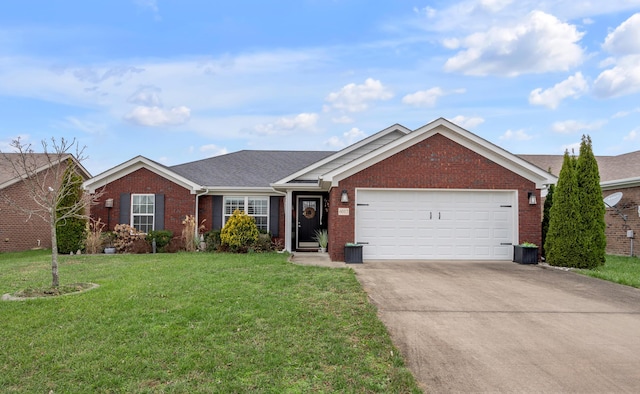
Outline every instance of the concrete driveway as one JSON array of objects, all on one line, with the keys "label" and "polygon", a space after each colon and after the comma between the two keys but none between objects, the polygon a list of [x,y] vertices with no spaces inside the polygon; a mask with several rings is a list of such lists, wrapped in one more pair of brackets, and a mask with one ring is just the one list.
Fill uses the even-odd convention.
[{"label": "concrete driveway", "polygon": [[409,261],[403,262],[371,262],[353,266],[359,280],[379,310],[379,315],[388,328],[395,344],[403,353],[410,368],[426,392],[577,392],[583,393],[640,392],[640,290],[554,269],[504,262]]}]

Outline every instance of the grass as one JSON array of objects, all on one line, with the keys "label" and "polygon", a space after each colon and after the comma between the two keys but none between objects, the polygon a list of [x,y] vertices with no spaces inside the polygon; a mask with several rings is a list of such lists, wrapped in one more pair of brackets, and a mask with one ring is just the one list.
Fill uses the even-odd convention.
[{"label": "grass", "polygon": [[[280,393],[317,392],[421,392],[415,382],[351,270],[290,265],[282,254],[233,255],[229,254],[182,253],[147,255],[100,255],[60,256],[60,283],[97,283],[101,287],[80,294],[14,302],[0,302],[0,392],[116,392],[137,393],[247,392]],[[29,287],[46,287],[50,285],[50,255],[41,251],[0,255],[0,293],[14,293]]]},{"label": "grass", "polygon": [[582,274],[633,287],[640,288],[640,260],[638,257],[622,256],[607,255],[605,264],[603,266],[590,270],[575,270]]}]

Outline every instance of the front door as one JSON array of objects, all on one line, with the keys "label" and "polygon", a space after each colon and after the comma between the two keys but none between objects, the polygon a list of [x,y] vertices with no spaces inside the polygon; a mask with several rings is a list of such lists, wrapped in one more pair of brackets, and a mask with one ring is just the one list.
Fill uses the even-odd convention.
[{"label": "front door", "polygon": [[319,244],[314,239],[316,230],[320,228],[322,209],[320,197],[299,197],[298,200],[297,218],[298,222],[297,237],[297,248],[318,248]]}]

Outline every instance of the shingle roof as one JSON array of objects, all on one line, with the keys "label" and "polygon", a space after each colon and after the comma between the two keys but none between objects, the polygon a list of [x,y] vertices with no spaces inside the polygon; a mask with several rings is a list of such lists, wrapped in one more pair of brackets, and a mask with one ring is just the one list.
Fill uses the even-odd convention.
[{"label": "shingle roof", "polygon": [[[615,156],[595,156],[598,164],[601,182],[640,177],[640,151],[637,151]],[[557,176],[561,169],[563,161],[563,155],[517,155],[521,158],[545,170],[551,169],[551,173]]]},{"label": "shingle roof", "polygon": [[169,167],[174,172],[204,186],[213,187],[219,186],[226,187],[269,187],[270,184],[287,176],[334,153],[333,151],[273,151],[243,150],[237,152]]},{"label": "shingle roof", "polygon": [[[11,163],[20,160],[21,154],[17,153],[0,153],[0,185],[4,185],[6,183],[18,178],[18,177]],[[27,166],[31,169],[36,169],[47,166],[49,164],[47,155],[43,153],[29,153]],[[18,163],[18,170],[20,170],[20,166]]]}]

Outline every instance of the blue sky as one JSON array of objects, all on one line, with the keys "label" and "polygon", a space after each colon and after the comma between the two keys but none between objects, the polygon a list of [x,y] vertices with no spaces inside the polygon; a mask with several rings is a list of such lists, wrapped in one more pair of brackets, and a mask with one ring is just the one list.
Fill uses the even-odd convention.
[{"label": "blue sky", "polygon": [[4,3],[0,18],[0,150],[9,152],[9,143],[17,137],[38,147],[42,139],[76,138],[90,157],[83,163],[94,175],[140,154],[169,166],[244,149],[336,150],[396,123],[415,129],[441,116],[514,153],[560,154],[579,143],[582,133],[591,135],[596,155],[615,155],[640,149],[640,0],[581,1],[577,0],[534,1],[524,0],[412,1],[317,0],[245,1],[155,0],[59,1],[24,0]]}]

